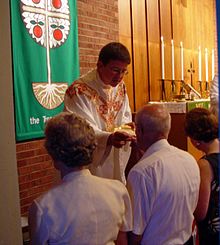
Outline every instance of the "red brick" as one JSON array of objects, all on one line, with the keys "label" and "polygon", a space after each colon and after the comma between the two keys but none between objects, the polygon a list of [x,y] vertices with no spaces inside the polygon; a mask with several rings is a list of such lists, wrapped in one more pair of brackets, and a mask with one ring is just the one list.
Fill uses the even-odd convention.
[{"label": "red brick", "polygon": [[29,174],[31,170],[30,167],[31,166],[23,166],[25,167],[20,167],[18,170],[18,175],[20,176],[21,175],[25,175]]},{"label": "red brick", "polygon": [[27,189],[26,191],[25,189],[25,191],[21,191],[20,194],[20,199],[22,199],[27,198],[29,194]]},{"label": "red brick", "polygon": [[23,184],[31,181],[31,177],[30,174],[26,174],[28,175],[23,175],[18,177],[20,185],[21,184]]},{"label": "red brick", "polygon": [[17,158],[18,160],[27,158],[32,157],[34,156],[34,152],[36,151],[33,150],[29,150],[27,151],[18,152],[17,154]]},{"label": "red brick", "polygon": [[42,147],[44,143],[44,140],[38,140],[29,142],[22,143],[18,143],[16,144],[16,148],[17,152],[30,150],[33,149]]},{"label": "red brick", "polygon": [[30,177],[31,175],[31,180],[33,180],[31,181],[40,179],[47,174],[46,173],[46,172],[44,171],[39,171],[31,173]]},{"label": "red brick", "polygon": [[26,166],[28,164],[27,159],[20,159],[22,160],[17,160],[17,166],[19,167]]},{"label": "red brick", "polygon": [[23,183],[19,183],[19,188],[20,192],[26,190],[27,190],[35,186],[35,183],[30,181],[29,182]]}]

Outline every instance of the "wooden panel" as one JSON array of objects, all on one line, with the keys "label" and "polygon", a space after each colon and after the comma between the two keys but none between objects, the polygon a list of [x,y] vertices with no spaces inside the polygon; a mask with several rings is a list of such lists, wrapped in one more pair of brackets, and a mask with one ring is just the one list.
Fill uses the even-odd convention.
[{"label": "wooden panel", "polygon": [[[192,84],[199,91],[198,74],[198,47],[201,46],[202,52],[202,78],[205,79],[205,48],[209,49],[209,80],[211,80],[211,51],[214,47],[216,52],[217,49],[215,17],[215,0],[200,0],[202,1],[189,0],[119,0],[119,5],[120,39],[126,46],[130,47],[129,39],[131,39],[131,44],[133,59],[133,75],[131,71],[126,81],[130,97],[134,96],[134,111],[139,108],[149,100],[157,100],[161,99],[161,92],[159,79],[161,78],[160,36],[163,35],[165,43],[165,61],[166,69],[165,74],[167,79],[171,79],[171,40],[173,36],[175,51],[175,78],[179,81],[181,78],[180,55],[180,42],[183,41],[184,53],[184,78],[187,83],[191,83],[191,75],[188,71],[191,64],[194,71],[192,78]],[[169,100],[170,94],[170,82],[166,82],[167,89],[167,97]],[[179,92],[180,82],[177,82],[176,85],[178,94]],[[147,15],[145,17],[145,3],[147,7],[146,11]],[[217,63],[215,66],[217,72]],[[129,12],[131,6],[131,14]],[[131,24],[130,28],[127,26]]]},{"label": "wooden panel", "polygon": [[187,140],[185,135],[184,128],[185,114],[172,113],[171,116],[171,128],[168,139],[169,143],[181,149],[186,150],[187,150]]},{"label": "wooden panel", "polygon": [[131,39],[127,37],[123,36],[121,36],[119,40],[120,40],[120,42],[124,44],[128,49],[131,55],[131,59],[132,59],[131,63],[128,67],[128,73],[125,77],[124,75],[124,80],[126,85],[127,93],[129,98],[129,102],[132,112],[134,112],[134,105],[135,101],[134,98],[135,98],[133,86],[133,75],[132,64],[133,60],[132,55],[131,43]]},{"label": "wooden panel", "polygon": [[147,20],[148,42],[148,51],[149,57],[148,55],[149,63],[149,79],[150,87],[149,96],[149,100],[160,100],[161,94],[160,96],[161,86],[160,82],[161,76],[161,65],[160,60],[161,62],[160,53],[160,41],[159,22],[159,18],[158,1],[155,1],[147,0]]},{"label": "wooden panel", "polygon": [[135,109],[137,110],[143,106],[149,100],[148,95],[149,94],[148,87],[148,74],[147,51],[146,28],[145,4],[145,0],[132,0],[132,14],[133,18],[132,22],[133,28],[133,46],[134,72],[134,76],[135,98],[135,105],[136,105]]},{"label": "wooden panel", "polygon": [[161,29],[161,36],[163,36],[165,40],[169,40],[169,42],[172,38],[171,25],[171,11],[170,0],[160,0],[160,11]]},{"label": "wooden panel", "polygon": [[192,25],[192,13],[191,15],[192,7],[192,0],[178,1],[180,0],[173,0],[173,9],[172,13],[173,19],[173,34],[174,42],[179,50],[176,54],[175,59],[177,62],[176,67],[175,65],[177,77],[175,78],[181,80],[181,78],[180,47],[180,42],[184,43],[183,44],[184,52],[184,78],[185,82],[189,82],[190,80],[190,73],[188,73],[188,69],[190,69],[190,63],[192,63],[192,41],[193,37],[192,36],[193,32]]},{"label": "wooden panel", "polygon": [[201,34],[201,25],[195,23],[202,23],[202,14],[201,7],[202,1],[192,1],[191,20],[192,35],[191,52],[191,61],[193,65],[193,71],[194,69],[193,76],[193,85],[196,90],[201,93],[200,89],[200,85],[198,81],[199,79],[199,66],[198,57],[199,53],[198,50],[200,45],[201,47],[201,40],[200,42]]},{"label": "wooden panel", "polygon": [[[205,80],[206,73],[205,70],[205,48],[207,48],[208,49],[209,57],[208,56],[209,62],[209,82],[212,78],[212,71],[211,73],[212,66],[211,55],[212,49],[215,49],[215,52],[217,52],[215,44],[216,25],[212,24],[215,23],[215,1],[205,0],[201,0],[203,1],[193,1],[193,8],[195,11],[194,15],[192,15],[193,23],[201,23],[199,24],[194,24],[193,47],[194,51],[195,71],[195,80],[198,81],[198,49],[199,45],[201,47],[202,57],[202,80]],[[204,83],[202,87],[205,87]],[[197,85],[198,87],[198,82]]]},{"label": "wooden panel", "polygon": [[171,7],[170,0],[160,0],[160,12],[161,30],[161,34],[159,35],[163,36],[164,41],[165,45],[165,79],[167,79],[165,82],[165,87],[166,95],[165,100],[171,100],[171,71],[172,67],[171,62],[171,49],[172,29],[171,11]]},{"label": "wooden panel", "polygon": [[[215,31],[214,18],[213,14],[215,13],[214,9],[215,9],[214,1],[207,0],[197,1],[191,0],[183,1],[174,0],[173,13],[173,20],[174,38],[179,41],[183,41],[184,47],[184,78],[187,83],[191,83],[191,80],[194,87],[199,91],[198,62],[198,50],[199,46],[201,47],[202,59],[202,80],[205,80],[206,73],[205,70],[205,48],[208,48],[209,56],[209,82],[212,76],[211,71],[211,50],[216,46],[214,41],[215,37]],[[191,63],[194,71],[191,79],[191,75],[189,71]],[[205,83],[203,83],[203,91],[205,87]]]},{"label": "wooden panel", "polygon": [[158,5],[158,1],[147,0],[147,20],[148,26],[147,24],[148,32],[148,41],[152,43],[158,43],[160,42],[160,38],[159,21],[159,14]]},{"label": "wooden panel", "polygon": [[200,159],[202,157],[203,153],[195,148],[192,144],[189,138],[185,135],[184,126],[185,118],[186,114],[185,113],[181,114],[175,113],[171,113],[171,128],[168,139],[169,143],[183,150],[187,151],[191,154],[193,155],[196,160]]},{"label": "wooden panel", "polygon": [[[195,71],[193,75],[194,81],[193,85],[195,89],[201,93],[200,89],[200,85],[198,81],[199,79],[199,66],[198,61],[199,51],[199,45],[201,48],[203,54],[204,48],[204,42],[202,33],[203,25],[204,20],[203,11],[201,11],[201,6],[203,6],[203,1],[192,1],[192,6],[194,13],[190,13],[192,14],[192,23],[201,23],[200,25],[192,24],[192,30],[193,28],[192,37],[192,46],[191,44],[192,52],[192,59],[194,71]],[[203,66],[204,64],[204,56],[202,60]],[[205,69],[204,65],[203,67],[203,71]],[[204,83],[202,87],[205,88]]]},{"label": "wooden panel", "polygon": [[127,92],[129,98],[130,106],[133,113],[134,109],[134,97],[135,99],[133,88],[133,72],[132,67],[133,59],[132,55],[131,38],[131,24],[130,5],[130,0],[118,0],[119,21],[119,41],[125,45],[128,49],[131,55],[132,60],[130,66],[129,64],[128,71],[129,71],[128,75],[124,77],[124,80],[126,84]]},{"label": "wooden panel", "polygon": [[215,74],[219,73],[218,72],[218,42],[217,31],[217,22],[216,9],[216,1],[213,1],[213,20],[214,22],[212,23],[216,23],[216,24],[212,25],[214,26],[214,46],[215,54],[214,52],[215,58]]},{"label": "wooden panel", "polygon": [[191,45],[192,49],[199,51],[198,50],[199,42],[200,32],[201,26],[196,24],[197,23],[201,23],[201,13],[200,15],[201,9],[201,2],[203,1],[192,1],[191,22],[192,20],[192,43]]},{"label": "wooden panel", "polygon": [[205,16],[204,16],[207,21],[205,27],[206,28],[205,35],[205,40],[206,46],[208,50],[209,68],[208,66],[209,74],[209,81],[213,80],[212,79],[212,58],[211,60],[212,54],[212,49],[214,49],[215,45],[215,38],[214,33],[215,35],[215,26],[213,25],[214,19],[214,14],[209,14],[211,13],[215,13],[214,10],[214,5],[212,1],[210,3],[210,0],[203,0],[205,1],[204,6],[205,12]]},{"label": "wooden panel", "polygon": [[126,36],[131,38],[131,21],[130,4],[130,0],[118,0],[119,22],[119,31],[120,35]]},{"label": "wooden panel", "polygon": [[161,80],[160,82],[161,77],[161,73],[160,56],[160,50],[159,43],[151,42],[150,41],[148,45],[149,49],[149,68],[150,86],[150,94],[149,99],[152,101],[157,101],[161,99]]},{"label": "wooden panel", "polygon": [[182,41],[184,45],[185,48],[190,49],[192,45],[192,13],[191,15],[192,7],[192,1],[194,0],[184,0],[186,1],[173,0],[173,9],[172,13],[173,19],[173,36],[176,43],[180,43],[180,41]]}]

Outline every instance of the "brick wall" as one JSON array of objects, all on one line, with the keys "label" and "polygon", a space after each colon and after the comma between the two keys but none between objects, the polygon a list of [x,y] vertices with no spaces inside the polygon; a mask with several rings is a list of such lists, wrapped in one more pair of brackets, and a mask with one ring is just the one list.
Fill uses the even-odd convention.
[{"label": "brick wall", "polygon": [[47,190],[56,182],[57,178],[57,173],[53,166],[52,162],[44,147],[44,140],[38,140],[30,142],[20,143],[16,144],[17,157],[17,161],[19,181],[20,199],[21,210],[21,214],[23,215],[27,214],[28,207],[33,200],[43,192]]},{"label": "brick wall", "polygon": [[[79,44],[80,68],[80,73],[83,74],[96,65],[97,58],[99,51],[102,46],[110,41],[114,41],[118,40],[118,9],[117,0],[77,0],[78,10],[78,22]],[[19,182],[20,199],[21,211],[21,215],[27,215],[30,204],[34,199],[54,185],[58,179],[58,173],[54,168],[51,160],[44,147],[44,139],[31,141],[28,142],[17,143],[16,147]]]},{"label": "brick wall", "polygon": [[78,8],[78,28],[79,40],[80,70],[81,74],[96,66],[97,58],[98,53],[102,46],[110,41],[118,40],[119,31],[118,22],[118,4],[116,0],[77,0]]}]

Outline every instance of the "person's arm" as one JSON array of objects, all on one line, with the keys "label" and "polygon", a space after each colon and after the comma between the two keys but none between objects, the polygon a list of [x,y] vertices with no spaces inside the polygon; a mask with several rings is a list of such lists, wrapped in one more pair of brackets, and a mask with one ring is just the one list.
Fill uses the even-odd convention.
[{"label": "person's arm", "polygon": [[211,189],[211,184],[213,177],[213,175],[211,167],[208,161],[204,159],[202,159],[198,161],[198,163],[200,171],[200,177],[201,181],[200,184],[199,197],[196,209],[194,213],[194,214],[196,221],[200,221],[204,219],[206,217],[208,209],[210,197]]},{"label": "person's arm", "polygon": [[142,236],[141,235],[137,235],[132,232],[129,232],[128,235],[128,245],[140,245],[141,244]]}]

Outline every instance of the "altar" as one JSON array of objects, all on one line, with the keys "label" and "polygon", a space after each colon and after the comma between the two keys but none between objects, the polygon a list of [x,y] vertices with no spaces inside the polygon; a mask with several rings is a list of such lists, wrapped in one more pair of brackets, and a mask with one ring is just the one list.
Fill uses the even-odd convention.
[{"label": "altar", "polygon": [[179,148],[187,151],[193,155],[196,159],[199,159],[203,154],[199,151],[192,145],[190,140],[186,137],[184,130],[184,126],[185,116],[187,112],[194,108],[198,108],[199,107],[209,109],[210,105],[210,100],[208,99],[196,99],[198,100],[190,101],[182,101],[178,102],[176,101],[166,102],[152,101],[148,103],[151,103],[164,104],[167,108],[171,115],[171,128],[170,133],[168,139],[169,143]]}]

